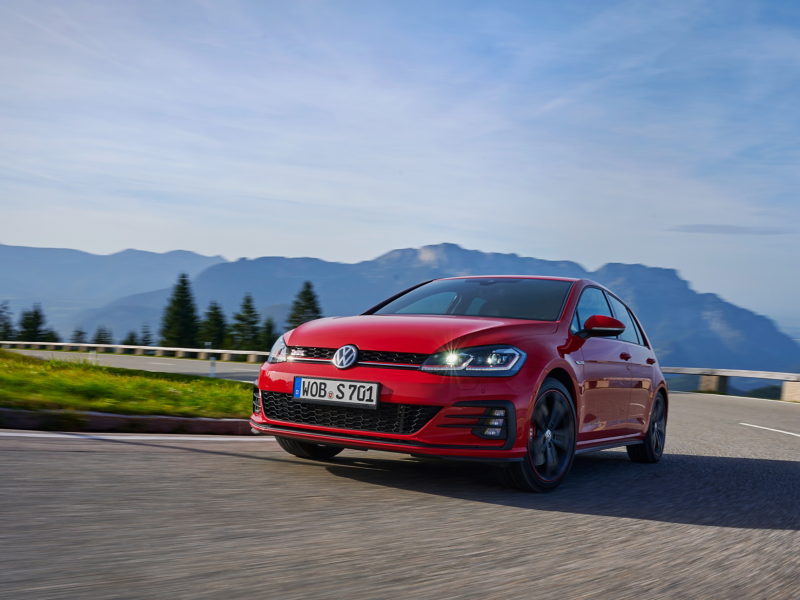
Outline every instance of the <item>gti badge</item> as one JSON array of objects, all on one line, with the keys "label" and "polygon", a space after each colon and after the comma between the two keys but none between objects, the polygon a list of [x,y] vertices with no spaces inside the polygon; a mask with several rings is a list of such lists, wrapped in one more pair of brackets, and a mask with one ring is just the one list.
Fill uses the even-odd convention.
[{"label": "gti badge", "polygon": [[346,345],[339,348],[335,353],[333,359],[333,364],[339,369],[345,369],[350,367],[356,362],[358,350],[356,346],[352,345]]}]

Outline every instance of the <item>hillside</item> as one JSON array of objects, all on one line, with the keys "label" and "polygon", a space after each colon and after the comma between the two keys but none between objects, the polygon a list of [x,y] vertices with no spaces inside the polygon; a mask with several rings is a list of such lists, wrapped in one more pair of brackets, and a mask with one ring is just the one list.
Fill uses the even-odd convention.
[{"label": "hillside", "polygon": [[69,330],[80,311],[107,303],[124,296],[171,285],[182,271],[193,277],[209,266],[225,261],[222,257],[209,257],[186,251],[174,251],[161,254],[136,250],[127,250],[109,255],[98,255],[71,249],[40,248],[0,245],[0,301],[8,301],[14,313],[18,316],[21,309],[29,309],[34,302],[41,303],[48,317],[56,329]]},{"label": "hillside", "polygon": [[[614,290],[634,308],[657,348],[663,364],[673,366],[699,366],[741,369],[790,370],[800,365],[800,346],[777,329],[769,319],[724,301],[714,294],[697,294],[674,270],[611,263],[592,273],[573,262],[548,261],[508,254],[487,253],[464,249],[451,243],[415,249],[394,250],[376,259],[353,264],[332,263],[317,259],[270,257],[216,264],[204,270],[192,280],[201,311],[212,299],[220,302],[228,315],[236,311],[244,293],[252,293],[259,307],[273,316],[282,315],[305,279],[313,281],[326,316],[357,314],[390,295],[426,279],[469,274],[532,274],[590,278]],[[112,327],[118,336],[147,319],[155,327],[169,293],[169,287],[156,291],[122,298],[100,309],[83,313],[81,325],[90,328],[101,322]]]}]

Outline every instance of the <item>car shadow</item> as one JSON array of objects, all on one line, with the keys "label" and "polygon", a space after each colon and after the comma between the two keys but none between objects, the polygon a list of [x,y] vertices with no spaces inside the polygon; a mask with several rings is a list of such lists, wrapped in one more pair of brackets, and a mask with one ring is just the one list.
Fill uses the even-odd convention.
[{"label": "car shadow", "polygon": [[185,447],[164,443],[118,440],[103,440],[109,443],[168,449],[184,452],[296,465],[312,469],[323,469],[335,476],[373,485],[502,506],[569,513],[639,519],[682,524],[753,529],[800,530],[800,491],[800,462],[698,455],[667,454],[655,465],[631,463],[624,450],[610,450],[577,456],[567,480],[551,494],[536,494],[507,489],[500,484],[492,467],[480,463],[414,457],[392,456],[362,452],[344,454],[326,462],[298,459],[280,452],[273,455]]},{"label": "car shadow", "polygon": [[630,462],[625,451],[605,451],[578,456],[565,483],[550,494],[535,494],[506,489],[499,484],[492,468],[485,465],[432,459],[389,460],[377,458],[344,456],[329,462],[325,468],[333,475],[369,484],[504,506],[599,516],[621,517],[682,524],[755,529],[800,530],[800,491],[800,462],[726,457],[667,454],[655,466]]}]

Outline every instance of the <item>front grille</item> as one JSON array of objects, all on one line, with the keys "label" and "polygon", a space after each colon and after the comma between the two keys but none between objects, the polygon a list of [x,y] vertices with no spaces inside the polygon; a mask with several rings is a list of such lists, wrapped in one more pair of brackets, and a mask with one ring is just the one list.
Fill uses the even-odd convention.
[{"label": "front grille", "polygon": [[404,404],[380,404],[376,410],[353,407],[324,405],[295,401],[291,394],[266,391],[262,391],[263,414],[267,419],[285,422],[332,428],[393,434],[411,434],[417,432],[437,414],[442,407]]},{"label": "front grille", "polygon": [[[288,353],[290,357],[309,359],[326,360],[331,360],[336,352],[335,348],[294,347],[288,347]],[[299,353],[293,356],[293,352],[297,352]]]},{"label": "front grille", "polygon": [[[379,351],[359,350],[358,355],[358,362],[410,365],[422,365],[428,357],[428,354],[408,353],[385,351]],[[337,349],[331,348],[303,347],[288,347],[288,353],[290,358],[294,358],[300,360],[332,360]]]},{"label": "front grille", "polygon": [[408,364],[419,365],[423,364],[429,355],[422,354],[381,351],[360,351],[358,357],[358,362],[372,362],[396,364]]}]

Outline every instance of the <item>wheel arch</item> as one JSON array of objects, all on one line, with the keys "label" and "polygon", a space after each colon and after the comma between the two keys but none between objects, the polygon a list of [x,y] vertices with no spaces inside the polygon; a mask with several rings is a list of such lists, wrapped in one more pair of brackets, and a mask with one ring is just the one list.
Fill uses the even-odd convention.
[{"label": "wheel arch", "polygon": [[666,385],[660,385],[656,391],[656,395],[662,394],[664,398],[666,417],[668,421],[669,414],[669,394]]},{"label": "wheel arch", "polygon": [[542,379],[542,383],[548,378],[552,378],[558,381],[564,385],[570,394],[573,406],[577,411],[577,395],[575,385],[575,381],[568,371],[562,367],[555,367],[546,373],[544,378]]}]

